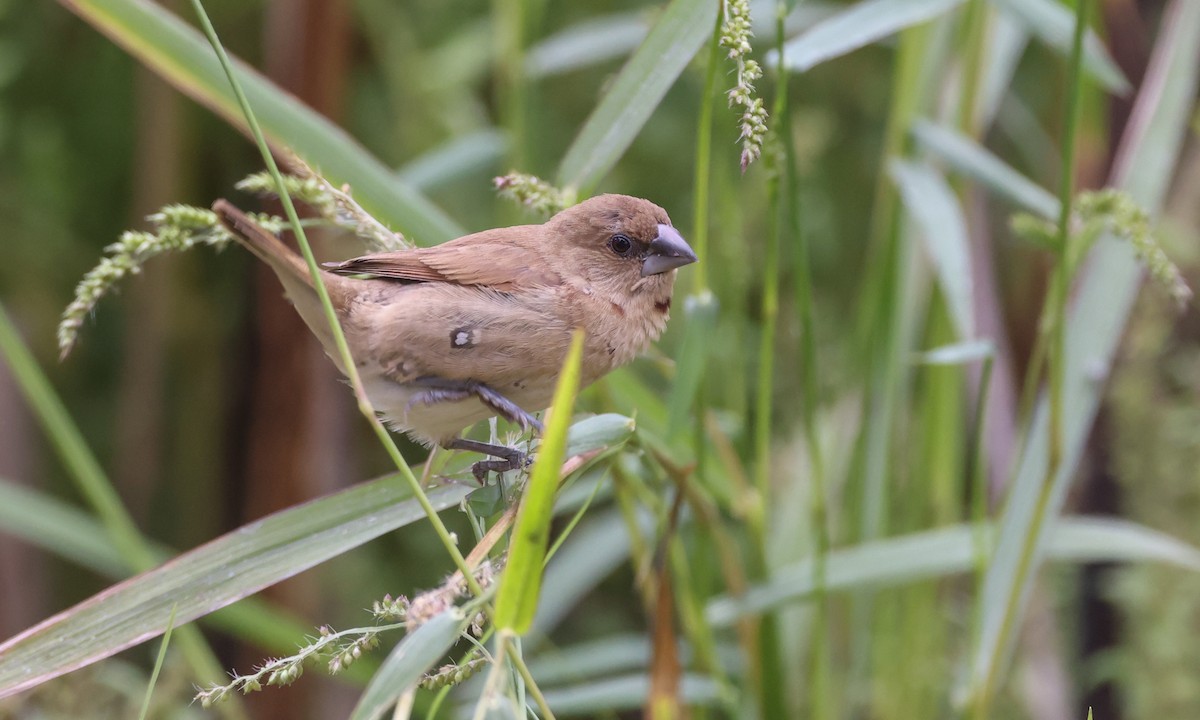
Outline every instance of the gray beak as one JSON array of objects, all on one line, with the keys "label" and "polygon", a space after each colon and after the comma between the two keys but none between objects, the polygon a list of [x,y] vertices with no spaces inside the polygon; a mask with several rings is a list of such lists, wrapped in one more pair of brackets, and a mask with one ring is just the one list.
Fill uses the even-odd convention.
[{"label": "gray beak", "polygon": [[697,261],[697,256],[680,234],[671,226],[663,224],[658,224],[658,235],[649,245],[650,252],[645,256],[642,263],[641,276],[646,277],[666,272]]}]

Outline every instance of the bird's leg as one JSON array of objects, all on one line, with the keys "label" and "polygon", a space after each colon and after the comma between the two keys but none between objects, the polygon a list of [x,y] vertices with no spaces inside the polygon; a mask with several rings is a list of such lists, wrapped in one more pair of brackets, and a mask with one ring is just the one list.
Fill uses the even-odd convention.
[{"label": "bird's leg", "polygon": [[442,447],[449,450],[463,450],[496,457],[502,459],[475,462],[472,466],[472,473],[481,486],[486,483],[486,476],[488,472],[502,473],[512,470],[524,468],[528,464],[529,459],[527,454],[515,448],[466,439],[458,438],[442,443]]},{"label": "bird's leg", "polygon": [[486,384],[473,380],[453,380],[432,376],[424,376],[411,381],[409,384],[424,388],[412,395],[408,403],[410,407],[417,404],[431,405],[443,402],[453,402],[463,400],[473,396],[500,416],[518,425],[525,431],[534,429],[540,434],[543,430],[542,423],[515,403]]},{"label": "bird's leg", "polygon": [[[525,431],[533,429],[540,434],[543,430],[542,423],[515,403],[486,384],[472,380],[454,380],[433,376],[425,376],[412,380],[409,384],[422,388],[411,396],[408,403],[410,407],[417,404],[431,405],[443,402],[455,402],[474,397],[502,417],[518,425]],[[529,461],[527,454],[511,447],[458,438],[441,443],[443,448],[451,450],[465,450],[495,457],[501,459],[480,461],[472,464],[472,473],[481,485],[485,483],[487,472],[501,473],[526,467]]]}]

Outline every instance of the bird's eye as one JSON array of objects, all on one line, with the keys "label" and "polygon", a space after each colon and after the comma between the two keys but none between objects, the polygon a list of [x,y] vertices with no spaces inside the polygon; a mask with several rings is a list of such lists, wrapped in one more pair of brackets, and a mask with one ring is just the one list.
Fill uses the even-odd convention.
[{"label": "bird's eye", "polygon": [[608,244],[611,250],[619,256],[626,257],[630,254],[633,248],[633,243],[627,236],[619,234],[611,237]]}]

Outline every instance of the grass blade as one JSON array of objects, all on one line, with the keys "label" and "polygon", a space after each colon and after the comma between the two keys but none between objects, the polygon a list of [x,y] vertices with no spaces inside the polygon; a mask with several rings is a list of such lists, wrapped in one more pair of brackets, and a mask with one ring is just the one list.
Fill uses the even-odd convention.
[{"label": "grass blade", "polygon": [[[7,696],[114,654],[163,633],[172,609],[177,606],[177,622],[183,625],[399,527],[426,517],[423,511],[393,477],[387,477],[270,515],[180,556],[162,566],[114,586],[84,602],[45,621],[0,645],[0,697]],[[471,489],[452,485],[430,492],[430,500],[439,510],[455,506]]]},{"label": "grass blade", "polygon": [[973,299],[973,286],[969,253],[970,244],[961,207],[956,196],[939,172],[927,165],[896,159],[889,162],[889,172],[897,186],[905,206],[920,228],[960,340],[969,340],[975,337]]},{"label": "grass blade", "polygon": [[672,0],[646,39],[614,80],[611,88],[593,112],[562,160],[558,174],[559,185],[577,188],[585,196],[616,163],[648,120],[666,93],[702,46],[715,24],[718,4],[709,0]]},{"label": "grass blade", "polygon": [[[896,537],[831,551],[826,558],[826,591],[843,591],[858,588],[906,584],[973,571],[978,529],[967,523]],[[1105,518],[1062,518],[1051,530],[1047,547],[1047,556],[1058,561],[1078,563],[1103,562],[1160,562],[1200,573],[1200,550],[1172,537],[1135,523]],[[811,557],[787,567],[779,568],[769,582],[752,588],[740,597],[722,596],[710,601],[707,611],[708,621],[719,627],[730,626],[743,617],[769,611],[810,597],[815,592]],[[995,527],[988,525],[984,534],[989,541],[996,537]]]},{"label": "grass blade", "polygon": [[1058,218],[1060,202],[1053,194],[1024,176],[972,139],[950,128],[922,120],[913,125],[913,135],[924,150],[942,160],[959,172],[1011,201],[1019,207],[1049,219]]},{"label": "grass blade", "polygon": [[[243,63],[236,62],[236,73],[271,145],[289,147],[336,186],[348,183],[353,189],[356,201],[372,214],[407,234],[409,239],[427,244],[443,241],[463,234],[459,226],[417,190],[404,182],[341,129]],[[246,132],[248,128],[220,67],[202,36],[179,18],[150,0],[62,0],[63,4],[185,94],[214,111],[232,125]]]},{"label": "grass blade", "polygon": [[[961,5],[966,0],[865,0],[850,6],[833,16],[819,23],[784,46],[783,59],[787,69],[797,72],[804,72],[819,64],[848,53],[892,35],[908,27],[928,21]],[[775,64],[774,52],[767,55],[768,64]]]},{"label": "grass blade", "polygon": [[500,583],[494,620],[497,630],[523,634],[529,629],[536,611],[543,571],[555,496],[558,486],[561,466],[565,454],[569,424],[580,381],[580,367],[584,337],[581,330],[577,330],[559,376],[552,405],[552,413],[521,503],[509,548],[509,560]]},{"label": "grass blade", "polygon": [[457,608],[452,608],[435,616],[407,635],[390,653],[361,696],[351,715],[351,720],[377,720],[405,693],[413,690],[426,672],[446,654],[465,628],[467,622],[462,611]]},{"label": "grass blade", "polygon": [[647,19],[642,11],[616,13],[603,17],[591,18],[569,27],[541,41],[529,49],[525,58],[525,72],[532,78],[544,78],[566,73],[623,57],[637,48],[649,31]]}]

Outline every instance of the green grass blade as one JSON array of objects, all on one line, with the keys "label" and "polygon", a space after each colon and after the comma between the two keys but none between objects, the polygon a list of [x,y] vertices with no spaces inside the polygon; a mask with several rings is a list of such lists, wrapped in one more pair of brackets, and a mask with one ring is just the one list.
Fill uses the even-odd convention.
[{"label": "green grass blade", "polygon": [[167,624],[156,659],[139,714],[139,720],[146,720],[149,710],[154,688],[155,687],[165,660],[175,622],[175,606],[168,618]]},{"label": "green grass blade", "polygon": [[4,307],[0,304],[0,352],[7,361],[20,389],[80,491],[94,509],[112,543],[118,551],[127,569],[135,571],[146,569],[153,564],[153,559],[139,530],[60,399],[17,332]]},{"label": "green grass blade", "polygon": [[1049,219],[1058,218],[1060,203],[1054,195],[1021,174],[971,138],[953,129],[925,121],[919,121],[913,125],[913,135],[922,148],[959,172],[1011,201],[1019,207]]},{"label": "green grass blade", "polygon": [[426,152],[409,162],[397,171],[402,181],[424,191],[447,185],[468,176],[487,171],[500,165],[509,143],[506,134],[495,128],[488,128],[456,137],[446,143]]},{"label": "green grass blade", "polygon": [[672,0],[645,40],[621,71],[574,141],[561,162],[558,174],[559,185],[578,188],[585,196],[617,162],[653,113],[667,92],[708,38],[715,23],[718,4],[709,0]]},{"label": "green grass blade", "polygon": [[[1058,0],[990,0],[999,8],[1021,21],[1024,26],[1048,45],[1065,56],[1069,54],[1074,26],[1074,11]],[[1130,90],[1129,82],[1105,49],[1100,39],[1089,30],[1084,38],[1083,55],[1083,66],[1085,71],[1097,80],[1109,91],[1124,94]]]},{"label": "green grass blade", "polygon": [[[858,588],[906,584],[973,571],[977,528],[966,523],[877,541],[831,551],[826,560],[826,591],[843,591]],[[1105,518],[1076,517],[1059,519],[1049,534],[1047,555],[1054,560],[1076,563],[1105,562],[1158,562],[1200,573],[1200,550],[1182,541],[1136,523]],[[812,558],[807,558],[797,563],[778,569],[769,582],[753,587],[740,597],[722,596],[710,601],[707,611],[707,620],[719,627],[730,626],[743,617],[757,614],[806,599],[814,593]],[[985,534],[990,540],[996,536],[990,524]]]},{"label": "green grass blade", "polygon": [[640,11],[615,13],[607,16],[590,18],[567,28],[539,42],[528,50],[525,59],[525,72],[532,78],[543,78],[563,74],[620,58],[634,51],[644,39],[649,31],[646,14]]},{"label": "green grass blade", "polygon": [[[22,540],[44,551],[66,559],[114,580],[124,579],[129,573],[116,548],[105,533],[102,525],[86,512],[57,499],[0,478],[0,531]],[[279,653],[287,653],[294,650],[296,639],[311,631],[310,625],[299,621],[282,608],[272,606],[257,598],[249,598],[206,617],[206,624]],[[156,562],[163,562],[178,553],[163,546],[152,544],[151,549]],[[359,665],[352,665],[347,672],[357,674]]]},{"label": "green grass blade", "polygon": [[889,171],[898,188],[905,207],[919,226],[956,328],[959,340],[969,340],[975,337],[973,298],[973,286],[969,253],[970,243],[961,207],[956,196],[940,173],[925,164],[893,159],[889,164]]},{"label": "green grass blade", "polygon": [[994,355],[995,351],[993,343],[989,340],[974,340],[965,342],[941,346],[916,354],[914,360],[919,363],[930,365],[961,365],[985,359]]},{"label": "green grass blade", "polygon": [[[239,61],[235,71],[271,145],[289,147],[336,186],[349,183],[357,202],[369,212],[423,244],[437,243],[463,234],[461,228],[418,191],[399,178],[344,131]],[[246,123],[216,58],[201,34],[174,15],[150,0],[63,0],[63,4],[181,91],[215,112],[234,126],[246,131]]]},{"label": "green grass blade", "polygon": [[[561,716],[593,716],[624,711],[633,711],[643,706],[650,691],[649,679],[646,674],[636,674],[575,684],[568,687],[545,691],[546,700]],[[680,682],[679,695],[682,702],[690,706],[706,706],[716,704],[719,697],[719,686],[710,678],[694,674],[684,674]]]},{"label": "green grass blade", "polygon": [[[178,606],[177,623],[185,624],[401,526],[426,517],[419,505],[393,477],[387,477],[270,515],[182,555],[164,565],[119,584],[34,627],[0,645],[0,697],[4,697],[109,656],[163,633],[173,607]],[[450,485],[430,492],[430,500],[439,510],[457,505],[471,488]]]},{"label": "green grass blade", "polygon": [[452,608],[435,616],[407,635],[390,653],[361,696],[351,715],[351,720],[377,720],[405,693],[413,690],[426,672],[445,655],[465,628],[467,623],[461,610]]},{"label": "green grass blade", "polygon": [[[954,9],[966,0],[865,0],[847,7],[835,15],[819,23],[786,44],[783,51],[783,60],[788,69],[797,72],[804,72],[819,64],[848,53],[892,35],[904,29],[930,20]],[[768,64],[775,64],[772,52],[767,59]]]},{"label": "green grass blade", "polygon": [[[1132,248],[1109,237],[1097,242],[1067,321],[1063,443],[1064,455],[1045,509],[1047,519],[1060,514],[1070,480],[1076,470],[1099,405],[1100,399],[1143,275]],[[1144,84],[1115,163],[1111,185],[1126,190],[1154,215],[1161,206],[1179,154],[1200,77],[1200,3],[1178,0],[1164,13],[1159,41]],[[999,655],[996,645],[1007,615],[1022,616],[1031,574],[1036,571],[1039,549],[1024,573],[1020,572],[1020,555],[1024,539],[1033,527],[1048,457],[1048,407],[1044,399],[1038,406],[1029,434],[1029,445],[1021,462],[1001,519],[1000,540],[986,576],[982,594],[983,610],[981,641],[976,656],[973,680],[975,692]],[[1018,584],[1022,589],[1013,608],[1006,601]],[[1043,544],[1048,522],[1044,522],[1039,544]]]},{"label": "green grass blade", "polygon": [[124,577],[128,572],[128,566],[101,523],[85,512],[56,499],[0,477],[0,532],[23,540],[48,552],[110,577]]},{"label": "green grass blade", "polygon": [[509,547],[509,558],[499,588],[494,619],[497,630],[523,634],[529,629],[536,611],[561,465],[565,455],[569,424],[580,382],[583,333],[577,330],[559,376],[552,405],[552,414],[537,455],[518,513]]}]

